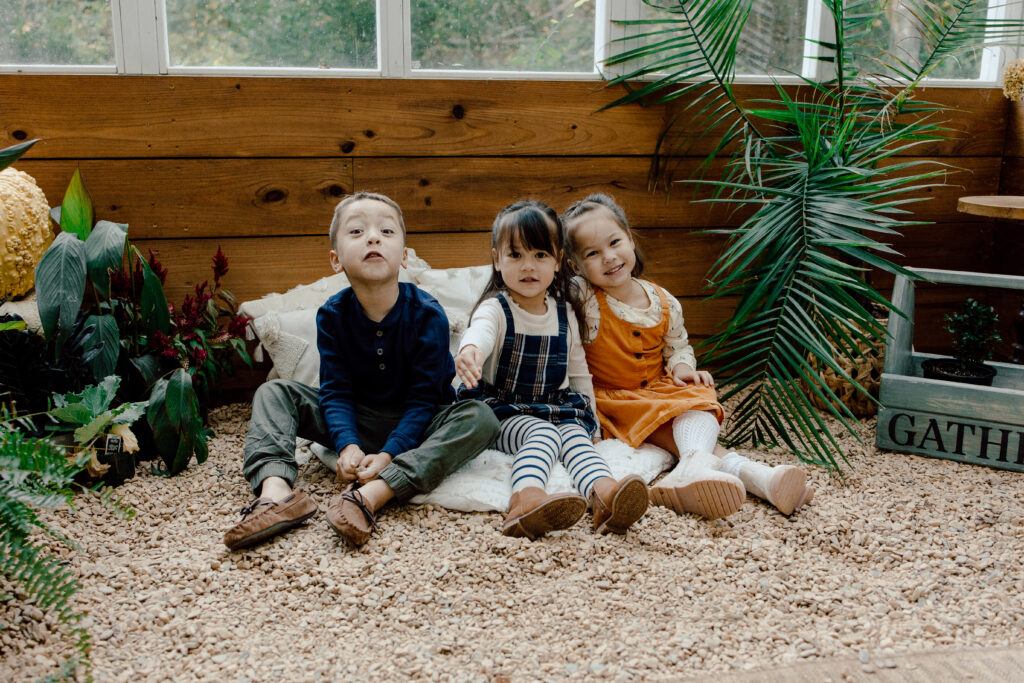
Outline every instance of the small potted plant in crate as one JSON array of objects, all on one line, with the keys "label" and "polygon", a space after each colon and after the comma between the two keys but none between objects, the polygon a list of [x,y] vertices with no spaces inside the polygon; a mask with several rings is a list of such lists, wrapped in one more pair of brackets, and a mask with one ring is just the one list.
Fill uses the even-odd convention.
[{"label": "small potted plant in crate", "polygon": [[966,383],[991,387],[997,369],[983,362],[992,358],[995,345],[1002,340],[998,332],[998,316],[993,307],[982,303],[972,298],[967,298],[961,312],[945,316],[945,330],[951,334],[955,358],[928,359],[922,363],[924,378]]},{"label": "small potted plant in crate", "polygon": [[[990,361],[999,374],[988,385],[956,383],[931,378],[925,374],[924,366],[941,357],[916,351],[913,346],[915,280],[901,274],[896,277],[893,293],[894,314],[889,317],[884,369],[880,387],[876,445],[882,448],[1024,472],[1024,366]],[[962,313],[946,317],[947,328],[955,335],[958,357],[988,358],[986,350],[997,340],[993,329],[994,313],[990,308],[974,302],[967,305]],[[931,283],[995,288],[1024,291],[1024,276],[1019,276],[912,268],[909,272]]]}]

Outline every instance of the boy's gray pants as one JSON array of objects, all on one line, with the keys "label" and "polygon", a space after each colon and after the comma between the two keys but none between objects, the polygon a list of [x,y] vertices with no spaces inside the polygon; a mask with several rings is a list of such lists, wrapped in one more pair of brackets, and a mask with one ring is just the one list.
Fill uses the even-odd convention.
[{"label": "boy's gray pants", "polygon": [[[333,443],[318,404],[318,389],[293,380],[276,379],[266,382],[258,388],[253,401],[252,414],[244,451],[243,473],[254,493],[258,494],[264,479],[271,476],[281,477],[294,486],[298,468],[294,453],[296,437],[308,439],[333,449]],[[477,455],[495,440],[499,427],[491,408],[476,400],[464,400],[442,407],[424,431],[422,444],[414,449],[393,456],[393,460],[379,475],[391,488],[399,501],[433,490],[446,476]],[[356,416],[360,447],[366,453],[378,453],[402,415],[401,411],[384,411],[364,406],[356,406]]]}]

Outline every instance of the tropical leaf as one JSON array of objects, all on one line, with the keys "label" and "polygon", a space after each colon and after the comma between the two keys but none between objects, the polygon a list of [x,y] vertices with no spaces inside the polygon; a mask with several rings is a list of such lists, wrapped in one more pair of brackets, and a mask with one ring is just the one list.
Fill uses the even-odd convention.
[{"label": "tropical leaf", "polygon": [[80,172],[76,169],[66,190],[62,204],[59,218],[61,231],[76,235],[79,239],[84,240],[88,238],[93,224],[93,206],[91,198],[81,179]]},{"label": "tropical leaf", "polygon": [[112,315],[89,315],[86,319],[82,347],[83,355],[91,355],[89,363],[94,378],[103,378],[111,375],[115,372],[120,352],[120,331],[116,318]]},{"label": "tropical leaf", "polygon": [[34,145],[39,139],[37,138],[7,147],[0,150],[0,171],[6,168],[14,163]]},{"label": "tropical leaf", "polygon": [[109,298],[110,290],[110,271],[121,269],[126,241],[126,235],[127,225],[102,220],[97,222],[85,243],[85,253],[89,278],[94,287],[101,292],[104,296]]},{"label": "tropical leaf", "polygon": [[133,247],[134,254],[143,269],[143,286],[140,301],[140,310],[147,333],[160,332],[167,333],[170,326],[170,319],[168,307],[162,284],[159,278],[139,252]]},{"label": "tropical leaf", "polygon": [[58,354],[63,341],[69,335],[77,317],[84,296],[86,280],[86,264],[84,244],[73,233],[61,232],[44,254],[36,268],[35,277],[38,307],[42,328],[46,336],[57,341]]}]

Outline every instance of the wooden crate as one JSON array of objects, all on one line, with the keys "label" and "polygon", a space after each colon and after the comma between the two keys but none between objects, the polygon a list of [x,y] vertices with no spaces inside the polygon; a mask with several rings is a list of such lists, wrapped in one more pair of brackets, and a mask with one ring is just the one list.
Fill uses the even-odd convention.
[{"label": "wooden crate", "polygon": [[[992,362],[998,373],[991,388],[922,378],[921,362],[939,356],[913,352],[914,281],[899,275],[894,283],[893,302],[896,309],[905,312],[910,319],[892,313],[889,319],[885,362],[879,397],[882,407],[879,411],[875,445],[882,448],[1024,472],[1024,366]],[[939,283],[1024,290],[1024,277],[928,269],[911,269],[928,281]]]}]

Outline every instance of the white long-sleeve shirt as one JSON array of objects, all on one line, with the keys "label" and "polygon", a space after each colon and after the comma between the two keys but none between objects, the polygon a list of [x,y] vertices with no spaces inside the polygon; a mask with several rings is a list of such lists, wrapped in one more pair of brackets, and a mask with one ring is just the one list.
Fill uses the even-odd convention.
[{"label": "white long-sleeve shirt", "polygon": [[[675,297],[665,291],[669,309],[669,326],[664,338],[663,355],[666,369],[670,373],[677,363],[685,363],[693,369],[697,369],[694,351],[688,340],[688,335],[685,328],[681,305]],[[650,282],[633,278],[642,286],[648,297],[649,303],[646,308],[635,308],[606,294],[606,300],[611,311],[618,317],[626,322],[642,327],[653,327],[659,324],[662,316],[661,301],[658,294],[658,288]],[[599,303],[594,290],[588,281],[578,276],[573,279],[583,293],[583,305],[586,322],[583,338],[585,343],[591,343],[596,337],[599,329],[601,315]]]},{"label": "white long-sleeve shirt", "polygon": [[[501,347],[506,331],[506,319],[501,305],[497,298],[491,298],[482,302],[473,314],[468,328],[461,341],[460,350],[469,345],[475,346],[485,355],[481,378],[489,383],[494,384]],[[572,390],[586,396],[592,409],[596,405],[591,374],[588,368],[576,318],[570,306],[565,303],[568,326],[568,368],[567,377],[559,388]],[[546,312],[541,315],[532,314],[519,307],[511,297],[506,297],[515,325],[517,334],[555,336],[558,332],[558,318],[555,299],[549,295],[545,298]]]}]

